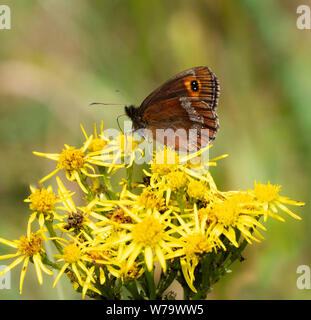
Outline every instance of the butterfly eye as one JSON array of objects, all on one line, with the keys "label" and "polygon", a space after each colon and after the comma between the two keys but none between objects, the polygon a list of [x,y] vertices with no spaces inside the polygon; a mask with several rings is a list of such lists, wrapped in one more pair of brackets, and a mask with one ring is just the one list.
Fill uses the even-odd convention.
[{"label": "butterfly eye", "polygon": [[199,89],[199,85],[197,81],[196,80],[192,80],[194,81],[191,81],[191,87],[192,91],[198,91]]}]

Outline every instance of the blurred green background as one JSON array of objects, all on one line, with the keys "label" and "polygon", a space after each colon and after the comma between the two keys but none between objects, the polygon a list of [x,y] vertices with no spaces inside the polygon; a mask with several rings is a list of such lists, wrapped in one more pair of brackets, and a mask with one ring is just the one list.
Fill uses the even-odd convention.
[{"label": "blurred green background", "polygon": [[[116,117],[123,113],[123,106],[89,107],[89,102],[98,101],[138,105],[150,92],[170,77],[187,68],[202,65],[209,65],[219,78],[221,90],[218,112],[221,127],[211,152],[213,157],[225,153],[230,154],[212,172],[219,187],[224,190],[252,188],[254,180],[282,185],[282,193],[294,199],[309,202],[311,178],[311,30],[296,29],[297,6],[303,3],[299,0],[195,0],[113,0],[82,1],[38,0],[19,1],[7,0],[0,3],[10,5],[12,13],[12,30],[0,30],[0,236],[9,239],[19,238],[25,231],[29,213],[28,206],[22,201],[28,196],[29,187],[54,168],[54,162],[33,156],[32,151],[60,152],[64,143],[80,146],[83,139],[79,125],[83,124],[89,133],[93,130],[93,122],[104,120],[105,128],[117,127]],[[244,254],[246,261],[235,264],[231,273],[215,286],[209,299],[310,299],[311,291],[296,289],[297,267],[302,264],[311,265],[311,218],[308,204],[305,208],[293,210],[304,218],[301,222],[284,215],[286,223],[269,220],[265,234],[265,241],[248,247]],[[0,299],[81,299],[73,291],[70,283],[64,278],[57,290],[51,288],[52,280],[45,279],[43,286],[39,285],[35,276],[34,267],[30,264],[27,273],[22,297],[18,293],[20,266],[11,272],[11,290],[0,290]],[[13,252],[1,244],[0,254]],[[310,0],[302,2],[311,6]],[[5,259],[0,264],[9,264]]]}]

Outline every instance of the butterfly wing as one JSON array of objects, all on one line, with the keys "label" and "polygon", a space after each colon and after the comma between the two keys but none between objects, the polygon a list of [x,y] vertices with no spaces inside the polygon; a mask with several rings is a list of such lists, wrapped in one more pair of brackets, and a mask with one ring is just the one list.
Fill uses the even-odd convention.
[{"label": "butterfly wing", "polygon": [[171,145],[175,148],[180,150],[193,151],[201,148],[207,145],[210,141],[214,139],[218,128],[218,118],[215,110],[218,104],[219,90],[219,85],[216,77],[212,71],[207,67],[202,66],[190,69],[180,73],[166,82],[160,87],[151,93],[143,102],[140,107],[140,112],[142,119],[146,124],[146,129],[152,132],[152,137],[157,140],[163,140],[163,135],[161,129],[166,130],[170,129],[176,132],[182,133],[182,129],[187,134],[178,135],[179,142],[173,140],[169,142],[169,137],[163,142],[167,145]]}]

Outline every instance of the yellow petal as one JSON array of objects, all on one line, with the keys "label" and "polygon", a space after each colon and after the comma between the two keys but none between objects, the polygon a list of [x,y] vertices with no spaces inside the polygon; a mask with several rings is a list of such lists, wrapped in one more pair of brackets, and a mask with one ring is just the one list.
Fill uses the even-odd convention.
[{"label": "yellow petal", "polygon": [[19,287],[20,294],[22,293],[22,289],[24,280],[28,265],[29,261],[29,257],[25,257],[27,258],[25,259],[22,267],[22,271],[20,277],[20,289]]},{"label": "yellow petal", "polygon": [[8,266],[0,272],[0,277],[13,268],[24,260],[25,256],[21,256],[18,258]]},{"label": "yellow petal", "polygon": [[295,219],[300,220],[301,220],[303,219],[299,216],[295,214],[291,211],[285,206],[279,202],[276,202],[276,203],[280,209],[287,213]]},{"label": "yellow petal", "polygon": [[105,282],[106,278],[105,273],[103,269],[104,268],[100,268],[100,283],[102,286]]},{"label": "yellow petal", "polygon": [[42,183],[47,180],[54,175],[61,169],[58,168],[56,169],[46,176],[39,181],[41,183]]},{"label": "yellow petal", "polygon": [[142,246],[140,245],[136,245],[132,251],[127,262],[126,269],[127,270],[131,269],[132,268],[135,261],[135,260],[140,253],[141,251]]},{"label": "yellow petal", "polygon": [[79,272],[75,263],[72,264],[72,269],[75,274],[76,275],[78,280],[81,286],[83,284],[80,273]]},{"label": "yellow petal", "polygon": [[152,271],[153,267],[153,253],[151,247],[150,248],[149,246],[145,248],[145,253],[144,251],[146,265],[148,270],[148,271]]},{"label": "yellow petal", "polygon": [[39,224],[41,228],[44,226],[45,220],[44,215],[42,212],[39,216]]},{"label": "yellow petal", "polygon": [[83,192],[88,193],[88,191],[84,185],[82,183],[79,175],[77,171],[76,170],[73,174],[74,177],[78,184],[82,190]]},{"label": "yellow petal", "polygon": [[81,129],[85,137],[85,139],[88,139],[88,137],[85,130],[84,129],[83,125],[81,123],[80,125]]},{"label": "yellow petal", "polygon": [[59,272],[56,278],[55,279],[52,287],[54,288],[56,285],[58,281],[62,275],[65,271],[66,269],[69,265],[69,263],[65,263]]},{"label": "yellow petal", "polygon": [[6,245],[14,248],[17,249],[18,247],[17,243],[1,238],[0,239],[0,243],[2,243]]},{"label": "yellow petal", "polygon": [[189,271],[190,273],[192,268],[191,269],[190,263],[188,263],[187,264],[186,259],[181,259],[180,262],[182,269],[183,274],[186,281],[189,287],[193,292],[197,293],[197,291],[193,285],[194,277],[189,275]]},{"label": "yellow petal", "polygon": [[45,273],[49,275],[53,275],[54,274],[53,271],[49,270],[42,262],[40,257],[39,255],[38,263],[40,267]]},{"label": "yellow petal", "polygon": [[155,251],[156,255],[159,260],[161,267],[162,265],[163,271],[165,274],[166,272],[166,263],[165,258],[161,249],[159,246],[156,246]]},{"label": "yellow petal", "polygon": [[229,228],[227,231],[224,227],[223,232],[223,234],[230,240],[233,245],[237,247],[239,246],[236,240],[236,236],[235,231],[232,227],[229,227]]},{"label": "yellow petal", "polygon": [[38,280],[40,284],[41,286],[43,282],[41,269],[39,263],[38,264],[38,259],[40,259],[37,254],[33,256],[33,260],[35,267],[36,272]]},{"label": "yellow petal", "polygon": [[0,256],[0,260],[3,260],[12,258],[17,256],[21,254],[17,252],[18,253],[12,254],[8,254]]}]

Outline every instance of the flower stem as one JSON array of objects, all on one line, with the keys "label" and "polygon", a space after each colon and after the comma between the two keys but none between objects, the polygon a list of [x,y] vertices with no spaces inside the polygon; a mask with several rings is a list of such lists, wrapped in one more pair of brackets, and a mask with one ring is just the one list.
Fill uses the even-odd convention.
[{"label": "flower stem", "polygon": [[[54,231],[52,220],[45,220],[45,226],[46,226],[48,231],[50,235],[50,237],[55,238],[57,237],[55,230]],[[52,239],[52,241],[59,252],[60,253],[62,254],[63,252],[62,247],[56,239]]]},{"label": "flower stem", "polygon": [[186,206],[183,200],[183,193],[184,192],[180,191],[178,192],[177,193],[177,201],[180,208],[182,214],[186,213],[184,211],[184,210],[186,207]]},{"label": "flower stem", "polygon": [[156,294],[156,298],[158,299],[162,299],[163,294],[165,290],[169,287],[176,278],[177,272],[178,271],[177,269],[172,267],[172,263],[171,266],[169,264],[167,272],[165,273],[162,271],[160,279],[157,287]]},{"label": "flower stem", "polygon": [[98,167],[98,169],[101,175],[101,179],[103,183],[103,185],[104,191],[107,197],[111,200],[116,200],[117,198],[117,197],[112,187],[110,180],[107,176],[107,172],[106,172],[105,168],[101,167]]},{"label": "flower stem", "polygon": [[133,165],[127,168],[126,169],[127,185],[127,186],[130,192],[132,189],[132,185],[133,169]]},{"label": "flower stem", "polygon": [[142,298],[139,293],[137,287],[136,281],[132,280],[133,281],[128,281],[125,285],[125,286],[129,291],[131,293],[134,300],[141,300]]},{"label": "flower stem", "polygon": [[61,268],[61,266],[60,265],[49,260],[47,256],[45,254],[42,258],[42,262],[46,265],[47,265],[55,269],[60,270]]},{"label": "flower stem", "polygon": [[154,280],[154,271],[149,271],[147,268],[147,266],[145,266],[145,274],[147,281],[148,285],[149,297],[150,300],[155,300],[156,296],[156,288]]}]

